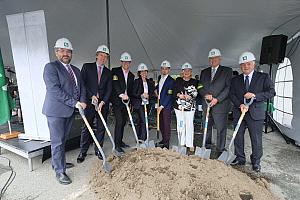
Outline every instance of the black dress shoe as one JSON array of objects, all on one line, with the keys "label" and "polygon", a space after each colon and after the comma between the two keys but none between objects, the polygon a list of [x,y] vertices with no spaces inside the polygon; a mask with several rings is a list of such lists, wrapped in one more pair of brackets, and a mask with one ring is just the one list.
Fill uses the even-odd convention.
[{"label": "black dress shoe", "polygon": [[67,169],[75,167],[74,166],[74,164],[72,163],[66,163],[66,167]]},{"label": "black dress shoe", "polygon": [[236,158],[231,164],[231,165],[236,166],[241,166],[245,165],[245,162],[237,160]]},{"label": "black dress shoe", "polygon": [[121,144],[122,149],[123,148],[128,148],[131,147],[127,144],[123,142]]},{"label": "black dress shoe", "polygon": [[84,158],[88,155],[85,153],[80,153],[77,158],[77,163],[81,163],[86,159]]},{"label": "black dress shoe", "polygon": [[120,147],[116,147],[115,150],[118,151],[118,152],[123,154],[124,153],[126,152]]},{"label": "black dress shoe", "polygon": [[56,178],[60,184],[66,185],[72,183],[71,179],[64,173],[58,173],[57,175],[56,173]]},{"label": "black dress shoe", "polygon": [[259,165],[253,165],[252,168],[255,172],[260,172],[261,170],[261,166]]},{"label": "black dress shoe", "polygon": [[98,151],[99,152],[95,152],[95,155],[99,158],[97,159],[103,160],[102,154]]}]

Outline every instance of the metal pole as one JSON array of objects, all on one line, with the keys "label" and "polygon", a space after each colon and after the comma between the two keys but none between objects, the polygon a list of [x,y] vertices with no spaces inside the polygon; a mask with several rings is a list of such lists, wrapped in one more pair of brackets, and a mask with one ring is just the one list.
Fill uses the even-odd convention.
[{"label": "metal pole", "polygon": [[[263,132],[268,133],[268,127],[270,119],[268,118],[270,118],[269,113],[269,111],[270,99],[267,99],[267,106],[266,111],[265,126],[265,131]],[[272,78],[272,64],[270,64],[269,74],[271,81],[273,81]]]},{"label": "metal pole", "polygon": [[[110,50],[111,50],[110,45],[110,36],[109,21],[109,0],[106,0],[106,17],[107,33],[107,45],[109,49]],[[110,55],[108,58],[108,67],[109,69],[111,68]]]}]

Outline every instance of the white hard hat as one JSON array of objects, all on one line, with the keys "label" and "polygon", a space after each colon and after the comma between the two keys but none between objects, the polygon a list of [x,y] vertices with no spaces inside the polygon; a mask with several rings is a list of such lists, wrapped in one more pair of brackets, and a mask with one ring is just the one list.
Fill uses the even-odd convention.
[{"label": "white hard hat", "polygon": [[70,50],[73,50],[71,42],[66,38],[61,38],[57,40],[55,44],[54,48],[62,48]]},{"label": "white hard hat", "polygon": [[141,63],[138,65],[138,67],[137,71],[143,71],[148,70],[147,66],[145,65],[147,64]]},{"label": "white hard hat", "polygon": [[161,63],[161,67],[166,67],[171,68],[170,62],[166,60],[165,60]]},{"label": "white hard hat", "polygon": [[249,52],[245,52],[241,54],[239,58],[239,64],[245,63],[251,61],[255,61],[256,59],[253,53]]},{"label": "white hard hat", "polygon": [[121,54],[120,61],[127,62],[131,62],[132,60],[130,54],[126,52],[125,52]]},{"label": "white hard hat", "polygon": [[192,69],[192,67],[190,63],[184,63],[181,68],[182,70],[187,69]]},{"label": "white hard hat", "polygon": [[101,52],[105,53],[109,55],[109,50],[107,46],[105,45],[102,45],[98,46],[98,47],[96,51],[97,52]]},{"label": "white hard hat", "polygon": [[208,56],[208,58],[211,58],[221,56],[221,53],[219,49],[214,48],[210,50]]}]

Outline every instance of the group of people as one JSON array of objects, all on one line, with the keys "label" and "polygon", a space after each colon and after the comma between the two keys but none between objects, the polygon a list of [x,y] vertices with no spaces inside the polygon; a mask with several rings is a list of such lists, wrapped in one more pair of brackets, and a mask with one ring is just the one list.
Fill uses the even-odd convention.
[{"label": "group of people", "polygon": [[[163,139],[155,145],[159,147],[169,148],[171,132],[171,112],[175,110],[177,121],[178,138],[181,145],[193,149],[194,127],[193,121],[196,108],[196,99],[200,94],[202,101],[203,109],[206,113],[207,106],[206,102],[210,102],[211,110],[208,126],[207,149],[212,145],[212,125],[217,128],[217,149],[219,153],[225,150],[228,114],[233,104],[234,122],[236,124],[241,113],[244,109],[249,109],[243,121],[235,142],[235,153],[237,157],[233,164],[244,165],[246,160],[244,150],[244,138],[245,128],[249,129],[252,147],[251,163],[254,171],[260,171],[260,160],[262,156],[262,128],[265,115],[263,102],[275,95],[274,85],[267,74],[255,71],[255,56],[247,51],[240,56],[239,61],[242,74],[232,78],[232,69],[221,65],[221,52],[217,49],[212,49],[208,56],[210,66],[202,71],[199,80],[192,78],[192,66],[189,62],[182,65],[182,76],[175,80],[170,76],[171,64],[166,60],[161,63],[161,72],[156,87],[148,78],[148,67],[143,63],[139,64],[137,69],[138,75],[137,79],[130,70],[131,60],[130,54],[126,52],[122,53],[120,60],[121,66],[110,70],[105,65],[110,53],[107,46],[101,44],[96,51],[96,61],[92,63],[85,63],[81,70],[70,64],[72,57],[73,48],[71,42],[65,38],[57,39],[54,49],[57,60],[46,64],[43,76],[46,87],[46,95],[42,113],[46,115],[50,132],[52,160],[52,166],[55,171],[58,182],[62,184],[70,184],[71,180],[66,173],[66,169],[75,166],[71,163],[67,163],[65,155],[65,144],[74,119],[74,112],[76,108],[84,109],[85,116],[91,125],[96,120],[96,138],[102,147],[104,140],[105,128],[98,114],[100,110],[106,122],[109,111],[109,104],[112,103],[115,118],[114,139],[117,152],[124,153],[124,149],[130,146],[123,141],[124,128],[128,115],[124,102],[129,100],[138,117],[137,133],[140,140],[146,140],[146,131],[144,109],[144,104],[149,102],[150,98],[157,98],[157,110],[159,117],[159,128]],[[85,124],[81,131],[80,152],[77,158],[77,163],[81,163],[85,160],[89,146],[93,141]],[[251,99],[255,99],[253,104],[249,108],[244,105],[244,99]],[[100,152],[95,146],[95,154],[99,159],[103,159]],[[95,110],[94,102],[98,103],[98,110]]]}]

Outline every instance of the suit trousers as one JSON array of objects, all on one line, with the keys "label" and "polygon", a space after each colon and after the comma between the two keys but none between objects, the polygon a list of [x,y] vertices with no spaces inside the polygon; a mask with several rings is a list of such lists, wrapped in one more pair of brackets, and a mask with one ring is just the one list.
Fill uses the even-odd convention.
[{"label": "suit trousers", "polygon": [[[237,160],[241,162],[245,162],[247,160],[246,159],[244,151],[244,137],[246,128],[248,128],[250,137],[252,150],[252,154],[250,156],[251,161],[252,165],[260,165],[260,160],[263,154],[262,139],[262,135],[264,120],[253,120],[248,112],[246,114],[241,124],[238,132],[234,142],[235,150],[235,155],[237,156]],[[234,125],[236,126],[238,119],[236,119],[238,118],[234,119]]]},{"label": "suit trousers", "polygon": [[[194,123],[193,123],[195,111],[182,111],[175,109],[175,112],[177,120],[177,127],[178,137],[178,141],[180,141],[180,145],[184,145],[187,147],[193,147],[194,135]],[[183,122],[182,124],[180,123]]]},{"label": "suit trousers", "polygon": [[50,139],[52,159],[52,165],[56,173],[64,173],[66,170],[66,165],[65,148],[65,144],[70,132],[74,118],[74,112],[70,117],[66,118],[56,117],[51,117],[47,116],[47,121],[50,133]]},{"label": "suit trousers", "polygon": [[160,113],[159,117],[160,123],[160,129],[162,136],[162,142],[165,146],[169,146],[170,139],[171,135],[171,109],[167,108],[163,108],[161,112]]},{"label": "suit trousers", "polygon": [[[85,115],[87,120],[91,127],[93,127],[94,121],[96,118],[96,127],[95,136],[97,139],[100,145],[103,146],[104,139],[105,133],[105,128],[100,118],[98,113],[93,105],[89,104],[85,110]],[[80,152],[83,153],[87,153],[88,150],[90,145],[94,142],[92,137],[90,134],[88,129],[84,123],[81,133],[80,146]],[[107,121],[108,110],[108,106],[106,105],[105,105],[102,110],[101,112],[105,121]],[[94,147],[96,153],[99,151],[96,145]]]},{"label": "suit trousers", "polygon": [[[217,145],[217,151],[221,152],[225,150],[226,141],[227,127],[228,114],[226,113],[215,113],[211,111],[209,117],[208,124],[207,137],[206,144],[210,145],[211,143],[212,145],[212,126],[214,125],[217,130],[217,142],[216,147]],[[204,110],[203,117],[204,124],[205,124],[206,110]]]},{"label": "suit trousers", "polygon": [[120,106],[115,106],[113,105],[114,112],[115,118],[115,125],[114,136],[114,140],[116,147],[121,147],[122,145],[122,141],[124,132],[124,128],[126,124],[127,118],[128,120],[128,115],[126,107],[124,105]]},{"label": "suit trousers", "polygon": [[140,140],[144,140],[145,141],[147,136],[146,127],[146,122],[145,117],[144,106],[142,105],[141,104],[140,108],[135,110],[135,111],[138,115],[138,119],[137,132],[138,137]]}]

